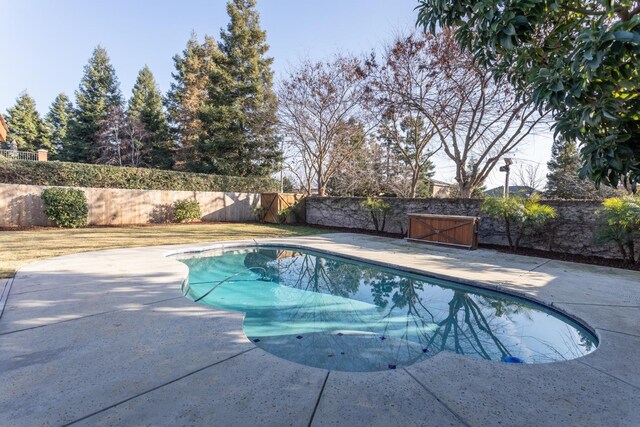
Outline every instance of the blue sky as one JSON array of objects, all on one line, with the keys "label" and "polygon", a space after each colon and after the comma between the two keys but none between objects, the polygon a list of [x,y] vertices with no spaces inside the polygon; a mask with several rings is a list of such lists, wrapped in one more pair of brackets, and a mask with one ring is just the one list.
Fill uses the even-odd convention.
[{"label": "blue sky", "polygon": [[[0,111],[4,111],[14,103],[17,96],[25,89],[35,98],[40,112],[44,113],[59,91],[72,96],[82,75],[82,70],[95,46],[100,43],[107,49],[120,80],[123,93],[128,97],[139,69],[148,63],[163,91],[168,89],[173,69],[172,56],[182,51],[193,29],[201,36],[206,33],[218,37],[220,28],[227,25],[226,0],[144,1],[46,0],[0,0],[2,54],[4,58],[0,67]],[[416,16],[413,10],[418,0],[258,0],[258,7],[274,60],[276,77],[286,70],[287,65],[304,57],[319,58],[339,50],[358,53],[374,48],[398,30],[412,27]]]},{"label": "blue sky", "polygon": [[[120,81],[123,94],[128,98],[138,72],[146,63],[151,68],[163,93],[169,88],[173,66],[172,57],[183,49],[193,29],[201,38],[205,33],[218,37],[221,28],[227,25],[226,0],[186,0],[182,1],[152,0],[0,0],[0,38],[2,57],[0,68],[0,113],[15,104],[15,99],[24,89],[35,98],[39,111],[44,115],[57,94],[63,91],[73,99],[86,63],[96,45],[101,44],[107,49]],[[399,31],[413,28],[416,17],[414,10],[418,0],[258,0],[258,9],[261,14],[262,27],[266,30],[276,78],[285,72],[289,64],[294,64],[302,58],[319,59],[340,51],[359,54],[377,48]],[[550,139],[545,136],[530,140],[514,157],[522,159],[523,164],[541,164],[543,169],[550,153]],[[436,162],[436,178],[451,182],[454,168],[443,158]],[[501,185],[504,175],[497,172],[489,179],[488,187]]]}]

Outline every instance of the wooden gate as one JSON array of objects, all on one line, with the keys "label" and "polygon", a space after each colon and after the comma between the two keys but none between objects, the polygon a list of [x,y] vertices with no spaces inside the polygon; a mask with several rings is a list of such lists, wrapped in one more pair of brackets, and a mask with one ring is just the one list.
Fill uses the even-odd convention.
[{"label": "wooden gate", "polygon": [[291,212],[286,218],[281,218],[279,214],[280,213],[294,205],[297,201],[301,199],[302,195],[290,193],[261,193],[261,207],[264,209],[262,219],[264,222],[277,224],[284,222],[296,222],[293,220],[294,216]]},{"label": "wooden gate", "polygon": [[478,244],[478,217],[419,214],[409,213],[409,220],[408,240],[424,242],[472,249],[476,249]]}]

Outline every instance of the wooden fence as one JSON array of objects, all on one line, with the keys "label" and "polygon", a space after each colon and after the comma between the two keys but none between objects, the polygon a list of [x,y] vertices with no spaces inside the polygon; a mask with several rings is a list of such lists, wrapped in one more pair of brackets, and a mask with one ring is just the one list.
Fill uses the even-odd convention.
[{"label": "wooden fence", "polygon": [[[287,193],[261,193],[261,206],[263,210],[262,219],[264,222],[276,224],[286,222],[295,222],[290,208],[292,208],[303,196],[299,194]],[[282,214],[286,212],[288,214],[283,217]]]},{"label": "wooden fence", "polygon": [[[259,194],[254,193],[177,191],[165,190],[141,190],[98,188],[81,188],[86,195],[89,208],[88,225],[123,225],[130,224],[163,223],[171,221],[173,217],[173,202],[184,199],[193,199],[199,202],[203,221],[255,221],[254,208],[259,204]],[[50,226],[51,224],[44,213],[41,193],[45,186],[38,186],[11,184],[0,184],[0,227],[25,226]]]}]

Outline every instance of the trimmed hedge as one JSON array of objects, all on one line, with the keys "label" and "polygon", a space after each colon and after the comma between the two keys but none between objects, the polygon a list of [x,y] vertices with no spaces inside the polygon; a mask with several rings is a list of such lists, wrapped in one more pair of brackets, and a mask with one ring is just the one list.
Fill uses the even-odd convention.
[{"label": "trimmed hedge", "polygon": [[13,160],[0,163],[0,183],[53,186],[135,189],[150,190],[203,191],[253,192],[273,192],[278,190],[278,182],[271,177],[239,177],[191,173],[143,168],[138,168],[63,162],[40,162]]},{"label": "trimmed hedge", "polygon": [[48,188],[42,191],[41,197],[43,201],[45,214],[58,227],[72,228],[83,227],[87,225],[88,211],[87,199],[83,191],[79,189],[57,188]]}]

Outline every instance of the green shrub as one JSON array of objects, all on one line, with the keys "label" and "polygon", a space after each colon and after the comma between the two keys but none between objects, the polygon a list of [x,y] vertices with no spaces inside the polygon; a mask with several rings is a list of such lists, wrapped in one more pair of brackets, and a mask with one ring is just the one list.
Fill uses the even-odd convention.
[{"label": "green shrub", "polygon": [[14,160],[0,163],[0,183],[54,186],[109,188],[155,190],[198,191],[270,192],[275,190],[279,187],[277,181],[270,177],[242,177],[226,176],[180,172],[146,168],[138,168],[63,162],[38,162]]},{"label": "green shrub", "polygon": [[367,197],[367,199],[361,202],[360,206],[365,209],[369,211],[372,218],[374,224],[375,230],[379,232],[383,232],[385,227],[387,213],[391,210],[391,206],[383,200],[378,198],[371,197]]},{"label": "green shrub", "polygon": [[199,203],[197,200],[189,199],[185,199],[174,202],[174,213],[173,217],[175,222],[182,222],[180,223],[200,221],[202,216]]},{"label": "green shrub", "polygon": [[266,213],[268,212],[268,208],[266,206],[258,205],[259,206],[254,206],[252,209],[255,216],[258,222],[263,223],[265,218]]},{"label": "green shrub", "polygon": [[78,189],[58,188],[48,188],[42,191],[41,197],[44,203],[44,210],[47,217],[58,227],[72,228],[83,227],[87,225],[88,211],[88,206],[86,197],[83,191]]},{"label": "green shrub", "polygon": [[556,214],[555,210],[551,206],[540,204],[540,195],[533,195],[529,198],[525,198],[521,196],[512,195],[507,198],[502,198],[486,197],[481,204],[481,211],[494,219],[503,220],[505,224],[507,239],[511,248],[516,249],[519,247],[521,240],[525,235],[529,235],[542,229],[550,219],[555,218]]},{"label": "green shrub", "polygon": [[292,205],[278,211],[277,214],[278,219],[279,223],[283,224],[287,222],[287,218],[293,213]]},{"label": "green shrub", "polygon": [[635,246],[634,240],[640,237],[640,197],[626,196],[628,197],[617,197],[606,199],[603,203],[603,209],[597,212],[601,219],[601,224],[598,231],[597,242],[602,243],[615,242],[617,245],[624,259],[631,263],[636,263]]}]

